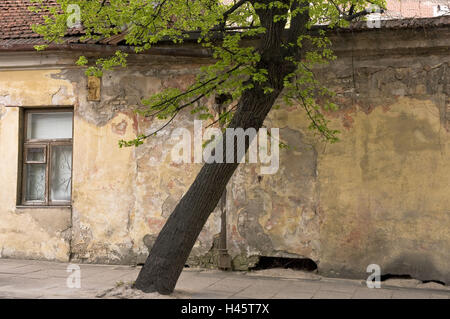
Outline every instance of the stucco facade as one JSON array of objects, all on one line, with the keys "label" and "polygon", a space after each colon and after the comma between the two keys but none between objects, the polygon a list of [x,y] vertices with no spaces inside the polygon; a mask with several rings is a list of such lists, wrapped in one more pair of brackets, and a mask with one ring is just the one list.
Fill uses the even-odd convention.
[{"label": "stucco facade", "polygon": [[[319,77],[336,93],[340,110],[329,115],[332,127],[341,130],[340,142],[331,145],[323,143],[307,129],[309,124],[303,111],[295,107],[272,110],[265,126],[280,128],[280,139],[291,147],[280,151],[280,168],[275,175],[259,175],[258,164],[242,164],[232,177],[227,191],[228,247],[235,269],[244,269],[255,262],[258,256],[309,258],[317,263],[319,273],[329,276],[367,278],[366,267],[370,264],[380,264],[382,273],[407,274],[420,279],[450,282],[450,33],[447,19],[427,26],[386,26],[378,30],[363,29],[332,34],[337,61],[318,70]],[[133,111],[143,98],[170,86],[184,87],[190,83],[201,66],[210,62],[209,58],[150,54],[131,57],[127,68],[105,73],[101,81],[101,98],[99,102],[88,102],[87,76],[74,63],[80,54],[97,55],[87,51],[51,50],[43,52],[24,51],[19,52],[3,51],[0,55],[0,258],[26,258],[95,263],[131,264],[143,262],[153,241],[177,202],[188,188],[201,164],[174,164],[169,153],[176,141],[171,138],[172,129],[182,126],[192,130],[194,117],[188,112],[181,114],[174,123],[138,148],[118,148],[118,140],[135,138],[136,134],[149,133],[165,122],[138,117]],[[20,149],[21,113],[24,108],[40,107],[59,108],[65,106],[74,107],[72,207],[32,208],[17,205]],[[215,237],[220,231],[220,211],[215,211],[208,220],[189,259],[190,264],[206,265],[212,261],[210,252]]]}]

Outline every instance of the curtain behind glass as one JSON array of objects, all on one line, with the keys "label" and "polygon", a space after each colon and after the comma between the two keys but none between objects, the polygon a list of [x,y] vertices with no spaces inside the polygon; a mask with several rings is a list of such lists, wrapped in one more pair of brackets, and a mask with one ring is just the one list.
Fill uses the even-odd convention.
[{"label": "curtain behind glass", "polygon": [[52,113],[30,113],[28,117],[27,138],[28,140],[33,139],[59,139],[72,138],[72,112],[54,112]]},{"label": "curtain behind glass", "polygon": [[51,177],[50,200],[53,201],[70,201],[71,197],[71,179],[72,171],[71,173],[72,165],[72,145],[56,145],[52,146],[51,165],[51,170],[50,179]]}]

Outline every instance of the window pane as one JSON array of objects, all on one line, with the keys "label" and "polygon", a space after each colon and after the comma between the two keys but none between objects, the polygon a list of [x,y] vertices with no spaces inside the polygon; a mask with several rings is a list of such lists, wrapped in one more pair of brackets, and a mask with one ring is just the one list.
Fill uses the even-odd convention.
[{"label": "window pane", "polygon": [[70,201],[71,197],[71,176],[72,154],[72,146],[52,146],[51,170],[50,195],[50,199],[53,201]]},{"label": "window pane", "polygon": [[68,138],[72,138],[72,112],[54,112],[50,113],[29,113],[28,116],[27,139],[49,139]]},{"label": "window pane", "polygon": [[26,161],[29,162],[44,162],[45,158],[45,148],[43,147],[38,147],[34,148],[29,147],[28,149],[27,147],[27,157]]},{"label": "window pane", "polygon": [[27,173],[26,179],[27,177],[26,184],[26,201],[45,201],[45,182],[46,164],[28,164],[26,169]]}]

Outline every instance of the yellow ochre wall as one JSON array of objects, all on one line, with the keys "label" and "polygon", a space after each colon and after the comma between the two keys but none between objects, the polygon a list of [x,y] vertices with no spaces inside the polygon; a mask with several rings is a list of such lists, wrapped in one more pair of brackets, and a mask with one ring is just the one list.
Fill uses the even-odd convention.
[{"label": "yellow ochre wall", "polygon": [[[317,263],[320,274],[339,277],[367,278],[366,268],[370,264],[380,264],[383,273],[408,274],[423,280],[450,281],[450,54],[440,48],[449,44],[448,31],[437,30],[432,32],[414,31],[368,31],[353,35],[343,34],[333,38],[338,59],[330,65],[317,69],[319,77],[335,92],[341,110],[327,115],[332,127],[341,131],[340,142],[331,145],[324,143],[307,128],[309,124],[301,107],[283,107],[270,113],[265,126],[280,128],[280,139],[290,147],[280,150],[280,168],[276,174],[260,176],[258,164],[241,164],[228,185],[227,205],[228,221],[228,249],[233,258],[233,269],[248,269],[261,256],[309,258]],[[102,79],[100,102],[87,102],[87,79],[82,69],[73,66],[77,53],[62,57],[50,52],[54,64],[44,66],[31,62],[37,53],[29,53],[21,67],[0,68],[0,257],[99,263],[134,264],[143,262],[161,227],[198,172],[200,164],[174,164],[170,157],[170,149],[176,142],[169,137],[173,129],[181,126],[192,130],[194,117],[186,111],[169,127],[137,148],[118,148],[118,139],[131,139],[138,134],[149,133],[160,127],[165,121],[144,119],[133,112],[143,98],[166,87],[186,87],[194,78],[200,66],[209,62],[204,59],[150,56],[130,62],[129,67],[105,73]],[[19,130],[19,107],[74,107],[73,203],[71,208],[30,208],[16,207]],[[211,249],[220,230],[220,213],[217,209],[209,219],[196,244],[189,260],[191,265],[210,266],[215,262]],[[380,41],[390,34],[393,41]],[[422,54],[410,49],[420,47]],[[9,57],[1,56],[0,63]]]}]

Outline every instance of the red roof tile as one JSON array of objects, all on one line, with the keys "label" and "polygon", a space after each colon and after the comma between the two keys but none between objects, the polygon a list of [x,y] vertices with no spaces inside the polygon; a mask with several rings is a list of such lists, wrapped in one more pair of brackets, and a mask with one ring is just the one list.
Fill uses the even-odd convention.
[{"label": "red roof tile", "polygon": [[[28,0],[0,0],[0,39],[38,38],[40,35],[33,32],[30,25],[43,22],[42,17],[43,13],[38,14],[30,11],[28,7],[36,5]],[[45,4],[49,6],[56,6],[56,0],[46,0]]]},{"label": "red roof tile", "polygon": [[[2,43],[6,40],[17,39],[21,39],[25,41],[42,38],[39,34],[34,33],[31,28],[31,25],[43,22],[42,16],[46,13],[34,13],[27,9],[28,7],[36,4],[31,3],[30,0],[0,0],[0,39]],[[444,3],[448,3],[450,0],[387,0],[387,16],[393,16],[390,18],[419,17],[428,17],[433,15],[433,6]],[[43,0],[47,6],[57,6],[56,0]],[[72,29],[67,35],[80,35],[80,29]]]}]

